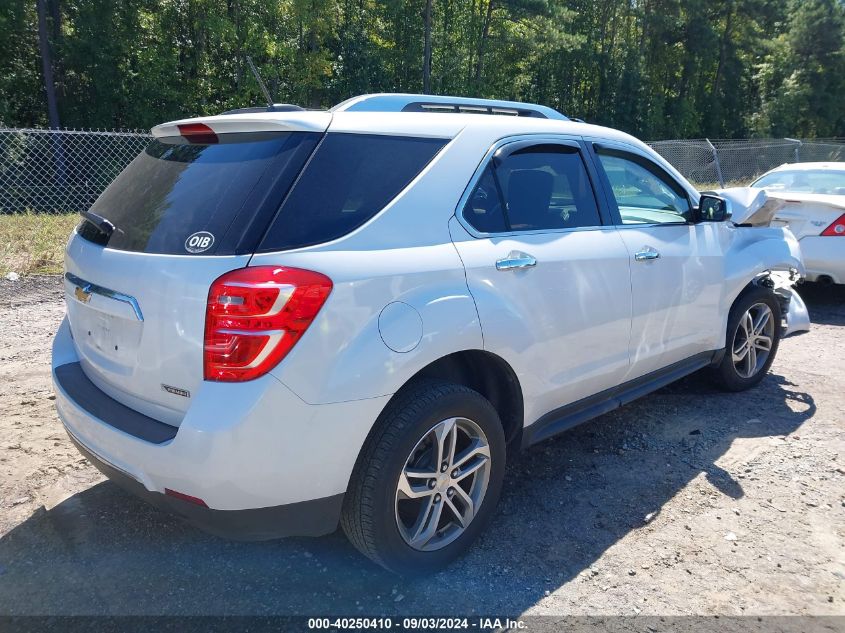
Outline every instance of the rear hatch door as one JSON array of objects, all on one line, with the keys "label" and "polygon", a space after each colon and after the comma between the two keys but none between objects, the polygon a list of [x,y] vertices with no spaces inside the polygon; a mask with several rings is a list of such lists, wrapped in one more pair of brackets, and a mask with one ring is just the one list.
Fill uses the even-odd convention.
[{"label": "rear hatch door", "polygon": [[321,138],[331,118],[327,112],[278,114],[273,121],[240,115],[177,122],[154,129],[157,137],[114,181],[87,212],[67,246],[65,292],[71,330],[84,372],[100,389],[123,404],[168,424],[179,424],[203,378],[203,344],[205,309],[210,285],[221,274],[246,265],[289,188]]}]

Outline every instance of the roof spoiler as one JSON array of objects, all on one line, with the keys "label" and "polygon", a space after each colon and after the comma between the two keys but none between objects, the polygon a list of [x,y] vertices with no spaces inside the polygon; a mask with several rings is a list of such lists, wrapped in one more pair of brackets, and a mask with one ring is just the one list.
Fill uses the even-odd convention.
[{"label": "roof spoiler", "polygon": [[269,106],[263,106],[239,108],[225,111],[220,115],[247,114],[269,112],[280,112],[305,111],[305,108],[292,104],[285,104],[280,103]]}]

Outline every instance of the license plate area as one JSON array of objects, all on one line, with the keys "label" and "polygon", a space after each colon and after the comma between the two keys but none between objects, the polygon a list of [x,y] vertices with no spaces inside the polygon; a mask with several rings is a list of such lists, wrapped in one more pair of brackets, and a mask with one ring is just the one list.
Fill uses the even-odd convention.
[{"label": "license plate area", "polygon": [[136,309],[130,302],[91,290],[92,284],[76,283],[65,278],[65,296],[70,327],[78,352],[90,362],[105,372],[120,375],[130,375],[137,363],[143,329],[143,322],[137,318]]}]

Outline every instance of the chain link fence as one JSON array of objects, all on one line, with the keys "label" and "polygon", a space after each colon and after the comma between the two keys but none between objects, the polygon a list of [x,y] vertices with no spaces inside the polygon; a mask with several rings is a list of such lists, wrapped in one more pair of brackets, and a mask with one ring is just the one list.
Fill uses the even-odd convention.
[{"label": "chain link fence", "polygon": [[648,144],[664,157],[690,181],[701,189],[730,186],[744,186],[760,175],[784,163],[805,162],[845,161],[845,139],[840,138],[803,140],[786,138],[782,139],[717,140],[704,139],[656,141]]},{"label": "chain link fence", "polygon": [[[106,131],[22,129],[0,129],[0,214],[35,213],[61,214],[78,212],[89,208],[103,190],[150,141],[150,134],[133,131]],[[701,139],[656,141],[649,144],[693,183],[703,189],[734,185],[746,185],[757,176],[783,163],[814,161],[845,161],[845,139],[802,139],[716,140]]]},{"label": "chain link fence", "polygon": [[144,148],[152,137],[148,134],[132,131],[65,130],[59,131],[37,129],[0,129],[0,214],[35,213],[76,213],[89,208],[104,189]]}]

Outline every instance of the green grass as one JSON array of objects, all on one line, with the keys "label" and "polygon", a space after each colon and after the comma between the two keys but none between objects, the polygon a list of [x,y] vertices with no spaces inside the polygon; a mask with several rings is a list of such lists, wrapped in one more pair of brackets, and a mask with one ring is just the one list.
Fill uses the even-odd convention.
[{"label": "green grass", "polygon": [[742,181],[739,180],[735,181],[730,181],[725,183],[723,188],[718,182],[708,183],[692,183],[699,192],[716,190],[724,188],[741,187],[747,187],[749,183],[748,181]]},{"label": "green grass", "polygon": [[74,227],[79,221],[79,216],[75,214],[57,215],[25,213],[13,215],[0,215],[0,278],[11,271],[23,275],[36,273],[47,274],[59,274],[62,270],[64,248],[68,238]]}]

